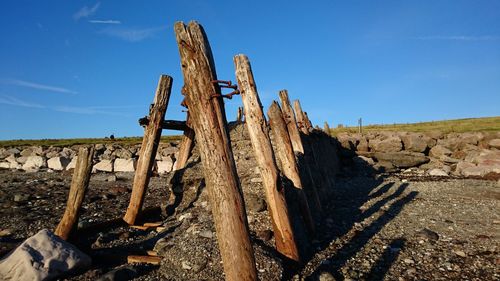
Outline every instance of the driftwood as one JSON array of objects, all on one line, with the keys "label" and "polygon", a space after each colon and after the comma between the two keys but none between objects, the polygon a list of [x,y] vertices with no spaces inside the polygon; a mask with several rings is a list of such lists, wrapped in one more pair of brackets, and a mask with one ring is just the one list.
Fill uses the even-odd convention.
[{"label": "driftwood", "polygon": [[292,260],[299,261],[299,252],[297,247],[285,198],[283,183],[279,179],[279,174],[269,134],[269,129],[262,110],[262,106],[257,91],[256,86],[250,64],[248,58],[243,55],[234,56],[235,69],[243,103],[247,126],[253,148],[257,161],[262,179],[269,210],[273,225],[276,247],[279,252]]},{"label": "driftwood", "polygon": [[158,256],[148,256],[130,255],[128,256],[127,257],[127,262],[130,263],[143,263],[155,265],[159,265],[160,263],[162,258]]},{"label": "driftwood", "polygon": [[292,145],[294,152],[304,154],[304,150],[296,120],[291,104],[289,99],[287,90],[280,90],[279,95],[282,107],[281,108],[282,114],[285,121]]},{"label": "driftwood", "polygon": [[72,181],[69,194],[66,208],[63,216],[54,233],[62,238],[62,239],[67,240],[71,233],[76,227],[78,220],[81,206],[88,187],[92,168],[92,161],[94,153],[94,147],[82,147],[79,149],[77,161],[73,174]]},{"label": "driftwood", "polygon": [[307,199],[303,190],[303,186],[295,156],[286,123],[281,110],[277,102],[273,101],[268,111],[269,121],[274,137],[277,149],[277,153],[280,160],[283,174],[293,182],[294,187],[298,189],[299,203],[301,212],[304,222],[310,233],[314,234],[315,230],[315,227],[309,207]]},{"label": "driftwood", "polygon": [[250,241],[247,218],[239,179],[237,174],[227,127],[227,123],[220,87],[216,82],[217,78],[211,50],[205,33],[202,27],[196,22],[190,22],[187,27],[183,22],[177,22],[174,27],[181,59],[181,64],[184,78],[185,102],[189,110],[191,123],[195,133],[200,152],[211,207],[217,233],[218,243],[227,280],[257,280],[257,275],[254,254]]},{"label": "driftwood", "polygon": [[144,199],[144,195],[148,185],[161,135],[162,125],[168,104],[172,85],[172,78],[166,75],[162,75],[159,80],[153,104],[150,110],[149,122],[145,129],[144,137],[142,143],[134,179],[132,192],[129,205],[123,220],[129,224],[134,224],[138,214],[142,207]]}]

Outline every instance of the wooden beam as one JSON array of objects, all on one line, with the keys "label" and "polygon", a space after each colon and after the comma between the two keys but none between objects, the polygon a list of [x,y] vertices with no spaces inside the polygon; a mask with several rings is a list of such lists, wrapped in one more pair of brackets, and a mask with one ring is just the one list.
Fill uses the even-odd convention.
[{"label": "wooden beam", "polygon": [[283,174],[293,182],[295,188],[297,188],[299,192],[300,208],[304,221],[310,233],[314,235],[315,227],[306,197],[303,191],[303,186],[290,137],[290,135],[287,129],[287,125],[277,101],[273,101],[268,111],[269,121],[271,129],[274,135],[275,143],[276,144],[278,157],[281,163]]},{"label": "wooden beam", "polygon": [[[173,130],[182,131],[191,130],[188,126],[186,122],[187,121],[169,120],[163,120],[161,125],[162,129]],[[150,117],[146,116],[144,117],[139,119],[139,125],[143,126],[147,126],[149,123],[149,118]]]},{"label": "wooden beam", "polygon": [[211,49],[202,26],[193,21],[186,26],[183,22],[177,22],[174,28],[179,49],[184,80],[185,98],[190,113],[190,117],[199,147],[211,207],[217,233],[218,243],[223,263],[226,280],[257,280],[257,274],[253,249],[250,242],[247,218],[240,183],[237,173],[228,132],[224,106],[219,85],[214,82],[217,78]]},{"label": "wooden beam", "polygon": [[134,255],[131,255],[127,256],[127,262],[130,263],[143,263],[155,265],[159,265],[161,261],[162,257],[156,256],[151,256],[147,255],[147,256]]},{"label": "wooden beam", "polygon": [[285,198],[283,183],[279,179],[279,174],[269,134],[269,129],[262,110],[262,105],[258,95],[257,90],[249,60],[245,55],[239,55],[234,57],[236,76],[241,94],[246,118],[246,123],[254,152],[256,157],[263,183],[267,203],[273,225],[276,247],[278,252],[291,259],[300,262],[299,251],[297,247]]},{"label": "wooden beam", "polygon": [[76,165],[74,170],[66,208],[63,216],[54,233],[66,241],[75,228],[78,222],[81,206],[88,187],[92,168],[92,163],[94,152],[94,146],[89,147],[81,147],[79,150]]},{"label": "wooden beam", "polygon": [[150,110],[149,120],[150,120],[149,124],[146,126],[133,183],[133,187],[128,208],[124,217],[124,221],[131,225],[135,223],[138,214],[142,208],[145,192],[149,183],[156,154],[160,140],[162,128],[161,126],[164,119],[170,96],[172,84],[172,77],[165,75],[161,75],[158,84],[153,104]]}]

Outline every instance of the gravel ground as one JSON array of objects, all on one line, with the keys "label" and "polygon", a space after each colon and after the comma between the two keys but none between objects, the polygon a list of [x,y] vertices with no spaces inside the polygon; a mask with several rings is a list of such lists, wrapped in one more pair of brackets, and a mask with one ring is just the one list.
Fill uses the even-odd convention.
[{"label": "gravel ground", "polygon": [[[266,208],[262,184],[245,130],[238,129],[231,131],[232,145],[245,200],[248,222],[260,280],[500,280],[499,238],[500,218],[500,194],[498,181],[429,177],[418,171],[380,175],[370,175],[357,167],[344,167],[329,194],[322,195],[323,213],[317,224],[316,237],[309,237],[302,265],[295,265],[285,260],[275,251],[272,227]],[[93,257],[93,266],[88,270],[65,278],[69,280],[170,280],[223,280],[224,276],[201,165],[195,148],[187,168],[174,178],[172,174],[152,177],[146,196],[145,208],[162,206],[163,214],[153,213],[146,218],[150,221],[159,222],[166,228],[158,232],[139,230],[120,224],[78,235],[71,241]],[[25,239],[43,228],[54,230],[63,214],[71,180],[71,173],[29,172],[0,170],[0,257]],[[95,223],[122,217],[128,204],[133,174],[113,174],[99,173],[93,174],[83,205],[79,226],[84,227]],[[159,267],[126,263],[126,255],[143,254],[153,249],[163,258]],[[172,186],[179,192],[175,204],[165,209]],[[303,246],[305,239],[299,239]]]}]

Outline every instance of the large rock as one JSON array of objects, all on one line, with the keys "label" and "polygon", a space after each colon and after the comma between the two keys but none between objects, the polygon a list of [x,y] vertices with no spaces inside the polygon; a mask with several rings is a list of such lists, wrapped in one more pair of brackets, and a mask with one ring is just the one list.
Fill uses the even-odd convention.
[{"label": "large rock", "polygon": [[46,162],[44,158],[40,156],[28,156],[26,162],[23,164],[22,169],[28,171],[35,171],[41,168],[46,167]]},{"label": "large rock", "polygon": [[9,169],[10,167],[10,163],[8,162],[0,162],[0,169]]},{"label": "large rock", "polygon": [[404,145],[404,149],[408,151],[419,152],[424,152],[427,148],[428,147],[427,143],[430,142],[430,137],[425,136],[421,134],[417,134],[411,133],[409,134],[401,137],[402,140]]},{"label": "large rock", "polygon": [[429,162],[429,158],[422,153],[410,152],[404,151],[399,152],[378,152],[374,153],[374,157],[380,162],[389,162],[395,166],[399,168],[408,168],[418,166],[425,163]]},{"label": "large rock", "polygon": [[113,162],[110,160],[105,159],[103,160],[102,160],[93,166],[93,172],[99,171],[108,172],[113,172]]},{"label": "large rock", "polygon": [[172,158],[168,157],[164,157],[162,161],[158,161],[156,162],[157,166],[157,170],[159,174],[168,173],[172,171],[173,165],[174,164]]},{"label": "large rock", "polygon": [[500,149],[500,139],[493,139],[489,141],[488,144],[488,145],[492,148]]},{"label": "large rock", "polygon": [[117,172],[134,172],[135,170],[136,164],[136,160],[132,158],[131,159],[127,159],[117,158],[114,162],[114,171]]},{"label": "large rock", "polygon": [[369,141],[369,146],[372,151],[379,152],[397,152],[401,151],[403,147],[401,139],[397,136],[391,136],[382,140],[378,139],[374,139]]},{"label": "large rock", "polygon": [[66,167],[66,171],[67,170],[75,169],[78,156],[74,156],[76,157],[73,157]]},{"label": "large rock", "polygon": [[36,147],[29,147],[21,151],[20,154],[22,156],[28,157],[31,156],[39,156],[43,155],[43,148],[38,146],[34,146]]},{"label": "large rock", "polygon": [[450,156],[452,153],[452,151],[442,145],[436,145],[430,149],[429,154],[430,157],[438,158],[438,159],[442,157],[443,156]]},{"label": "large rock", "polygon": [[114,151],[114,155],[119,158],[125,159],[129,159],[133,157],[133,153],[127,149],[126,148],[122,148]]},{"label": "large rock", "polygon": [[47,164],[49,169],[61,171],[59,170],[65,170],[69,163],[71,162],[70,159],[63,157],[54,157],[47,160]]},{"label": "large rock", "polygon": [[26,240],[18,247],[0,262],[0,280],[31,280],[35,281],[42,280],[52,280],[66,273],[90,266],[92,260],[88,256],[69,243],[63,240],[48,230],[44,229]]}]

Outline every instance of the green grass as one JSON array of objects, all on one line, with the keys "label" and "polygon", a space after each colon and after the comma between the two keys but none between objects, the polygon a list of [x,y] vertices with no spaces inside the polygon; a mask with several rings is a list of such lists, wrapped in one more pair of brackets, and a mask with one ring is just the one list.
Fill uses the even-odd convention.
[{"label": "green grass", "polygon": [[[140,144],[142,141],[142,137],[126,137],[124,138],[117,138],[113,140],[106,138],[92,138],[70,139],[51,139],[29,140],[10,140],[0,141],[0,147],[23,146],[41,146],[46,147],[50,146],[65,147],[74,145],[107,144],[131,145],[136,144]],[[180,140],[181,136],[161,136],[161,142],[166,142]]]},{"label": "green grass", "polygon": [[[435,131],[440,131],[444,133],[455,132],[475,132],[479,131],[486,132],[496,132],[500,131],[500,116],[494,117],[472,118],[449,120],[403,124],[368,125],[361,128],[363,132],[394,131],[422,132]],[[331,134],[335,135],[342,132],[347,132],[354,133],[358,132],[358,127],[346,127],[344,128],[339,128],[331,129]]]}]

